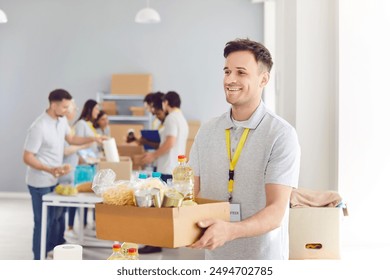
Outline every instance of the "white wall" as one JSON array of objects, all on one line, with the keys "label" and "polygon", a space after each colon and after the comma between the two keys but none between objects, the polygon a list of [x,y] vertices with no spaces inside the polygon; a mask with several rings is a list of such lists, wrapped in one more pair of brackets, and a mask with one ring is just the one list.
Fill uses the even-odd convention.
[{"label": "white wall", "polygon": [[379,248],[390,244],[389,200],[390,194],[389,180],[390,166],[390,105],[389,85],[390,43],[387,37],[390,26],[390,2],[385,0],[365,1],[345,0],[340,2],[340,59],[339,140],[339,188],[342,193],[347,195],[350,217],[346,219],[345,240],[346,244],[375,245]]},{"label": "white wall", "polygon": [[390,2],[385,0],[377,0],[371,1],[357,0],[277,0],[277,30],[278,88],[278,112],[296,126],[302,149],[302,161],[300,179],[300,186],[313,189],[330,190],[337,190],[348,205],[349,217],[344,218],[342,224],[342,234],[343,246],[356,245],[383,248],[389,245],[390,228],[388,218],[388,199],[390,195],[390,189],[388,185],[390,165],[390,112],[389,108],[390,98],[388,87],[388,66],[390,62],[390,43],[388,39]]},{"label": "white wall", "polygon": [[322,190],[329,189],[336,190],[337,186],[336,165],[337,167],[335,142],[336,136],[335,122],[337,87],[337,30],[336,21],[337,17],[336,0],[284,0],[276,1],[277,55],[277,93],[278,113],[296,127],[302,151],[300,179],[299,186],[308,188]]},{"label": "white wall", "polygon": [[88,98],[96,98],[96,91],[109,91],[111,74],[116,73],[151,73],[153,77],[153,89],[162,91],[175,90],[182,96],[184,113],[188,119],[207,120],[224,112],[228,107],[225,101],[222,84],[223,74],[223,50],[225,42],[240,37],[248,37],[255,40],[262,40],[262,4],[253,4],[248,0],[202,0],[198,1],[186,0],[162,0],[150,1],[151,6],[159,12],[163,21],[157,25],[141,25],[134,23],[135,13],[146,5],[146,1],[118,0],[113,1],[99,0],[68,1],[64,0],[53,1],[45,0],[1,0],[1,7],[7,14],[9,22],[0,26],[0,95],[2,107],[0,111],[1,142],[0,149],[0,191],[10,191],[23,192],[27,190],[24,181],[25,167],[22,161],[23,142],[29,125],[47,106],[47,94],[55,88],[62,87],[70,91],[80,108]]}]

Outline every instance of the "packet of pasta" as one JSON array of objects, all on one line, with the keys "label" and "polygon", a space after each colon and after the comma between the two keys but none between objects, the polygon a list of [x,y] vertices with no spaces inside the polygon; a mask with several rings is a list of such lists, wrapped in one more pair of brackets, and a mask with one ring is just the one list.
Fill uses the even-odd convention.
[{"label": "packet of pasta", "polygon": [[102,193],[103,203],[107,204],[116,205],[122,205],[120,206],[129,205],[133,206],[135,205],[134,200],[134,188],[131,186],[129,181],[116,181],[111,187],[107,187]]},{"label": "packet of pasta", "polygon": [[97,172],[92,183],[92,189],[96,195],[103,197],[103,203],[107,204],[116,205],[135,205],[134,200],[134,189],[130,181],[121,180],[115,181],[116,175],[114,171],[110,169],[102,169]]}]

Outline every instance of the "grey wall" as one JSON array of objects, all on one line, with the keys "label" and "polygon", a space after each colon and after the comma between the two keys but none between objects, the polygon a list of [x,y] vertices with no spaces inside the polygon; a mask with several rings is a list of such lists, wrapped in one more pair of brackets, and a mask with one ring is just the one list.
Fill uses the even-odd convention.
[{"label": "grey wall", "polygon": [[223,49],[225,42],[238,37],[248,37],[255,40],[262,40],[262,30],[263,6],[259,4],[252,4],[250,0],[152,0],[150,4],[161,14],[162,22],[157,25],[140,25],[133,22],[137,11],[146,6],[146,1],[136,0],[72,0],[0,0],[0,6],[7,14],[9,22],[0,26],[0,100],[1,104],[0,117],[1,138],[0,151],[0,191],[27,192],[24,180],[25,166],[22,161],[23,144],[27,130],[33,120],[48,106],[47,97],[49,92],[55,88],[64,88],[70,91],[80,107],[88,98],[96,98],[97,91],[109,91],[111,74],[116,73],[151,73],[153,77],[153,89],[162,91],[175,90],[183,97],[183,110],[187,118],[205,121],[224,112],[227,108],[222,87]]}]

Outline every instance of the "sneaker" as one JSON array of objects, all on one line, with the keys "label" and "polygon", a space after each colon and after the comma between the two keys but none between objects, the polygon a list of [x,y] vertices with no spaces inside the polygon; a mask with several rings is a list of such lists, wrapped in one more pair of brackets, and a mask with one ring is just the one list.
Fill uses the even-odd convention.
[{"label": "sneaker", "polygon": [[139,254],[144,254],[155,253],[162,252],[162,248],[160,247],[148,246],[144,246],[146,247],[141,248],[138,250]]},{"label": "sneaker", "polygon": [[78,237],[77,233],[73,230],[67,230],[66,232],[65,230],[64,236],[66,241],[72,243],[70,240],[74,240],[79,238]]}]

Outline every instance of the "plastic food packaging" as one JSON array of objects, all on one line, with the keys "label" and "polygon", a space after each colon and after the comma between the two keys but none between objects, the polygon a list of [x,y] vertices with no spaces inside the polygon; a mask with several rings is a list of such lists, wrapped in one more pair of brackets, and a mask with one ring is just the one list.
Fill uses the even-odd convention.
[{"label": "plastic food packaging", "polygon": [[134,205],[134,189],[130,181],[121,180],[115,181],[116,173],[110,169],[101,169],[95,176],[92,185],[92,190],[99,196],[103,197],[103,203],[107,204],[116,205]]},{"label": "plastic food packaging", "polygon": [[98,171],[95,175],[93,179],[92,185],[92,189],[95,193],[96,195],[101,196],[104,190],[109,187],[113,186],[114,180],[115,182],[116,175],[114,171],[110,169],[103,169]]}]

